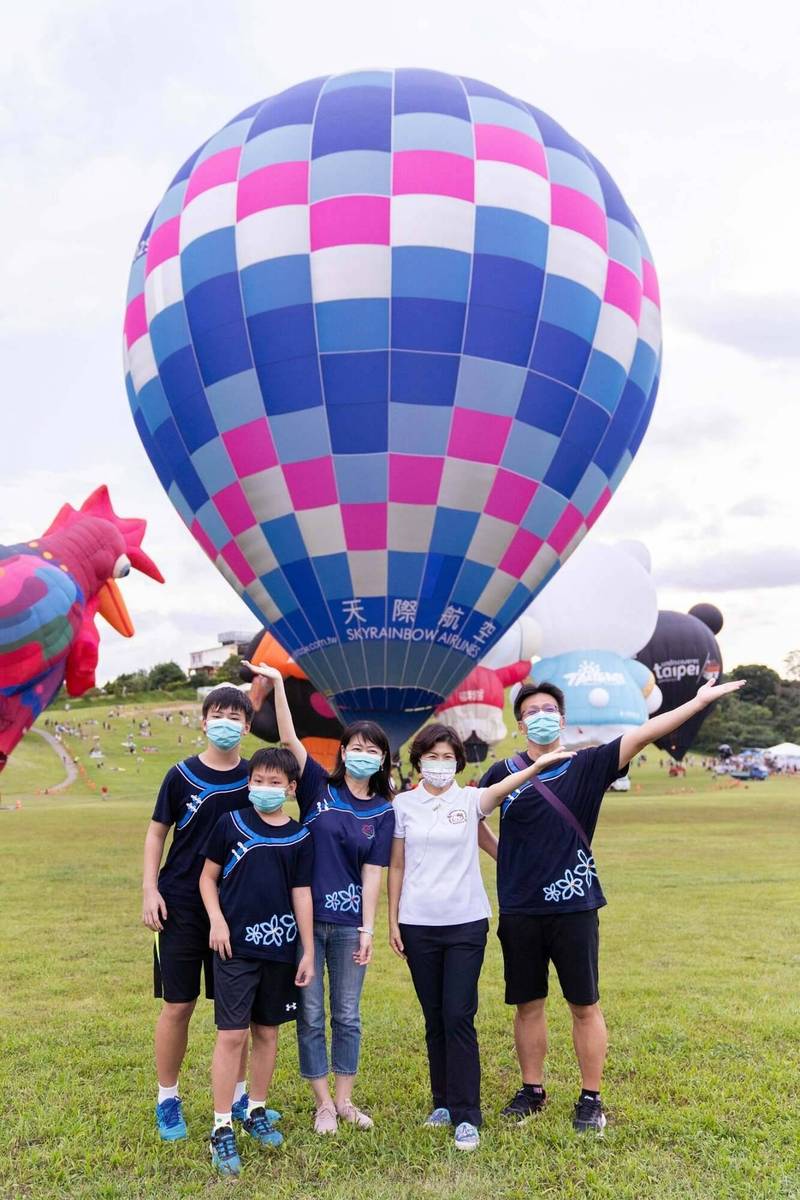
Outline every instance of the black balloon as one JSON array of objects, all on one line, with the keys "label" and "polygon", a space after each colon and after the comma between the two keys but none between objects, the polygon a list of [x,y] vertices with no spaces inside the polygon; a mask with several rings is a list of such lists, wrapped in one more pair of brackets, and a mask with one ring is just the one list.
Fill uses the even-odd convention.
[{"label": "black balloon", "polygon": [[689,614],[695,617],[704,623],[711,631],[715,635],[719,634],[723,626],[723,617],[721,612],[715,605],[703,602],[695,605],[689,610]]},{"label": "black balloon", "polygon": [[[284,685],[297,736],[302,740],[307,738],[332,739],[338,744],[343,727],[309,680],[291,675],[284,675]],[[269,692],[259,710],[255,712],[251,727],[253,733],[265,742],[274,743],[280,740],[278,732],[273,693]],[[253,661],[268,630],[262,629],[251,641],[245,656],[248,661]],[[241,666],[240,675],[244,682],[252,682],[254,675],[248,668]]]},{"label": "black balloon", "polygon": [[[692,699],[702,684],[719,679],[722,673],[721,653],[709,621],[704,618],[716,614],[721,629],[722,616],[714,606],[703,604],[692,610],[695,615],[663,610],[659,612],[655,631],[650,641],[635,657],[652,671],[664,698],[658,712],[670,711]],[[706,708],[656,744],[680,762],[693,743],[710,709]],[[701,620],[697,614],[697,609],[709,610]]]}]

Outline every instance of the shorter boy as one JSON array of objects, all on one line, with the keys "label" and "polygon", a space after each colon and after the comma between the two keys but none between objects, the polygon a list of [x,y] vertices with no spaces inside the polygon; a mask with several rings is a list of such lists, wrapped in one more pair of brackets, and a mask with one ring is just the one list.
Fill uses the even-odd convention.
[{"label": "shorter boy", "polygon": [[[290,751],[280,748],[259,749],[249,763],[249,807],[220,817],[201,852],[205,858],[199,887],[210,922],[210,945],[214,955],[214,1004],[218,1035],[212,1063],[214,1118],[210,1147],[213,1165],[224,1175],[238,1175],[241,1167],[232,1126],[232,1104],[243,1048],[252,1029],[251,1077],[247,1116],[242,1125],[243,1131],[262,1145],[279,1146],[283,1139],[267,1118],[266,1101],[277,1055],[278,1024],[296,1019],[300,987],[306,986],[314,976],[313,914],[311,888],[313,855],[311,833],[281,811],[285,799],[294,795],[299,775],[298,763]],[[297,965],[297,936],[303,952]]]}]

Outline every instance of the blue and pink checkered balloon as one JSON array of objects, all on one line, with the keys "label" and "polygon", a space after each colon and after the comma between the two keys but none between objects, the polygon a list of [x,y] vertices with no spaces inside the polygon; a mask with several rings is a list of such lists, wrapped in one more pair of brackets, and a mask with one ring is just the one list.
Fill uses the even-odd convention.
[{"label": "blue and pink checkered balloon", "polygon": [[125,375],[136,427],[161,481],[188,528],[258,619],[263,619],[346,720],[368,714],[383,722],[395,744],[412,732],[528,605],[600,515],[639,447],[654,404],[661,361],[657,278],[643,234],[604,167],[545,113],[482,82],[427,70],[353,72],[304,82],[245,110],[206,142],[180,169],[143,232],[131,272],[125,328]]}]

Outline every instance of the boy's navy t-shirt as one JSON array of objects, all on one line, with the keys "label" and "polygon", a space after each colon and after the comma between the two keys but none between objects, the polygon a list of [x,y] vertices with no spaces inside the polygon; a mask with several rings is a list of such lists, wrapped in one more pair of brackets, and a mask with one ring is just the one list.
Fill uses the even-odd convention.
[{"label": "boy's navy t-shirt", "polygon": [[346,785],[329,785],[327,772],[309,755],[296,791],[302,821],[313,837],[314,848],[313,895],[315,920],[357,927],[362,924],[362,893],[361,870],[365,863],[388,867],[394,830],[394,810],[388,797],[374,796],[367,800],[355,797]]},{"label": "boy's navy t-shirt", "polygon": [[199,852],[220,815],[241,808],[249,802],[248,760],[242,758],[236,767],[227,771],[218,771],[205,766],[197,755],[169,768],[161,786],[152,816],[153,821],[174,827],[171,845],[158,877],[158,887],[169,908],[170,901],[193,905],[204,911],[198,886],[204,860]]},{"label": "boy's navy t-shirt", "polygon": [[[541,795],[529,782],[501,804],[497,869],[497,888],[500,913],[539,915],[597,909],[606,904],[593,856],[575,831]],[[603,797],[610,784],[628,769],[619,769],[620,738],[608,744],[578,751],[574,757],[541,774],[540,778],[575,816],[590,840],[593,836]],[[485,787],[500,781],[518,769],[509,759],[493,765],[482,778],[480,786]],[[527,766],[533,762],[526,753],[521,755]]]},{"label": "boy's navy t-shirt", "polygon": [[292,902],[292,888],[311,886],[313,856],[312,839],[309,831],[292,819],[278,826],[263,821],[251,804],[245,809],[227,813],[219,818],[200,853],[222,867],[219,883],[220,906],[229,928],[231,948],[236,956],[294,963],[297,957],[298,933]]}]

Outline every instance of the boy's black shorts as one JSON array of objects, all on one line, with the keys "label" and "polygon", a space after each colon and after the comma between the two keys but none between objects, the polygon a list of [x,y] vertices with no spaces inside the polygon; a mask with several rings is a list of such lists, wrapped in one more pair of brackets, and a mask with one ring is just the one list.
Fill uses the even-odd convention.
[{"label": "boy's black shorts", "polygon": [[555,915],[500,914],[498,935],[504,955],[505,1003],[516,1005],[547,997],[549,962],[554,962],[564,998],[570,1003],[581,1006],[595,1004],[599,999],[598,978],[599,924],[598,910],[589,910]]},{"label": "boy's black shorts", "polygon": [[251,1023],[273,1026],[297,1019],[300,1000],[300,990],[294,982],[297,971],[297,963],[274,961],[262,958],[248,958],[236,956],[225,960],[214,954],[215,1024],[219,1030],[247,1029]]},{"label": "boy's black shorts", "polygon": [[205,907],[167,900],[167,917],[162,931],[155,933],[154,956],[154,995],[171,1003],[182,1003],[196,1000],[200,993],[201,973],[205,975],[205,998],[214,999],[213,973],[213,954],[209,945],[210,927]]}]

